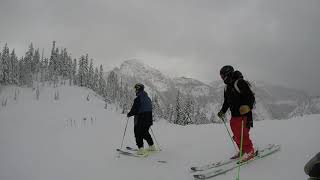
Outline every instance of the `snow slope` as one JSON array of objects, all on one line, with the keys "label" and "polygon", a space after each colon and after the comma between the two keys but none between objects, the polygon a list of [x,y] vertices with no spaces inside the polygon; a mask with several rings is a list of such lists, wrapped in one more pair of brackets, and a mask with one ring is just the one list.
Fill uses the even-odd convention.
[{"label": "snow slope", "polygon": [[[156,122],[152,128],[163,150],[145,159],[141,159],[123,156],[119,158],[115,150],[120,146],[127,117],[111,110],[104,109],[104,102],[91,91],[83,88],[65,86],[56,88],[40,87],[40,101],[36,100],[35,91],[25,88],[19,88],[20,92],[16,102],[13,98],[16,87],[9,87],[3,90],[0,95],[0,100],[7,98],[7,105],[0,108],[0,180],[88,180],[125,179],[136,180],[147,179],[158,180],[193,179],[188,167],[198,165],[214,160],[224,159],[234,153],[232,145],[222,124],[218,124],[183,126],[172,125],[164,121]],[[320,115],[309,115],[288,120],[276,121],[269,120],[256,122],[251,132],[255,147],[271,143],[278,143],[282,145],[281,151],[263,160],[255,162],[241,169],[241,179],[252,180],[268,180],[273,179],[290,180],[295,179],[299,180],[308,178],[303,171],[304,164],[320,150],[319,138]],[[130,119],[124,145],[134,146],[133,129],[133,123]],[[235,178],[236,170],[213,179],[228,180]],[[60,100],[54,100],[54,94],[59,90]],[[163,160],[168,162],[159,164],[158,160]],[[87,99],[89,93],[89,102]]]}]

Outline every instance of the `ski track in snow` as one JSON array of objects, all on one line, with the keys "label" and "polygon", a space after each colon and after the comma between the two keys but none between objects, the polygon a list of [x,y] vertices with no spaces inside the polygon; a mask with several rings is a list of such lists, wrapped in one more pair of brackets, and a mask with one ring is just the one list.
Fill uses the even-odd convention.
[{"label": "ski track in snow", "polygon": [[[119,158],[115,149],[120,147],[126,120],[125,116],[113,111],[104,109],[104,102],[95,96],[93,92],[83,88],[66,86],[57,88],[41,87],[40,101],[36,100],[35,91],[25,88],[21,88],[17,101],[14,101],[14,87],[10,87],[1,92],[0,98],[8,97],[7,107],[0,107],[0,180],[85,180],[128,179],[132,180],[151,179],[156,180],[193,179],[192,174],[189,169],[192,166],[205,164],[211,161],[224,159],[230,157],[234,152],[233,146],[222,124],[179,126],[162,121],[155,123],[152,128],[163,150],[146,158],[138,158],[123,156]],[[309,115],[288,120],[267,120],[254,123],[254,127],[251,131],[251,136],[256,147],[271,143],[281,144],[281,151],[263,160],[255,162],[241,168],[240,179],[253,180],[262,180],[279,179],[283,180],[302,179],[308,179],[303,170],[304,164],[320,150],[319,138],[320,115]],[[130,119],[124,145],[135,147],[133,128],[133,119]],[[236,170],[212,179],[227,180],[234,179],[236,175]],[[58,90],[61,98],[55,102],[53,93]],[[90,92],[90,102],[86,99]],[[168,163],[158,163],[159,159]]]}]

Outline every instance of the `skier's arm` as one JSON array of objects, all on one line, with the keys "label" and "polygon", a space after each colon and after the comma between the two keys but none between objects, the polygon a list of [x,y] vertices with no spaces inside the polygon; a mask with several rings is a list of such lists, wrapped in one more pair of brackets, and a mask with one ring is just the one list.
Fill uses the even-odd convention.
[{"label": "skier's arm", "polygon": [[137,115],[139,106],[140,106],[140,102],[139,98],[136,98],[134,101],[134,102],[130,111],[127,115],[129,117],[134,116],[132,115]]}]

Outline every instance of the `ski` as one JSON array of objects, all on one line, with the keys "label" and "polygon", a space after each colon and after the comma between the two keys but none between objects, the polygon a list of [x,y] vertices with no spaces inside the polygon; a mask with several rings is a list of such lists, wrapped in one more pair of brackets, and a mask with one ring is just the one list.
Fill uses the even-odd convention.
[{"label": "ski", "polygon": [[147,157],[148,155],[148,153],[146,153],[143,155],[138,155],[134,153],[127,151],[119,149],[116,149],[120,154],[134,157],[139,157],[139,158],[143,157]]},{"label": "ski", "polygon": [[201,166],[194,166],[190,168],[193,171],[204,171],[214,168],[221,166],[226,165],[233,162],[239,160],[237,159],[231,159],[227,160],[224,160],[216,162],[213,162],[209,164]]},{"label": "ski", "polygon": [[[138,149],[133,147],[127,146],[126,145],[126,149],[133,152],[137,152],[138,150]],[[148,151],[148,154],[152,154],[156,152],[159,152],[159,150],[154,150],[156,151]]]},{"label": "ski", "polygon": [[274,145],[270,146],[269,144],[269,146],[260,150],[258,150],[258,152],[257,156],[253,159],[240,164],[239,165],[238,161],[235,161],[226,165],[214,168],[213,168],[209,171],[207,171],[203,173],[193,175],[194,178],[197,179],[206,179],[214,177],[219,175],[224,174],[230,171],[239,167],[250,163],[259,159],[261,159],[274,153],[280,150],[280,145]]},{"label": "ski", "polygon": [[126,149],[132,151],[138,151],[138,149],[136,148],[131,147],[127,146]]},{"label": "ski", "polygon": [[[190,168],[193,171],[204,171],[214,168],[222,166],[229,164],[233,162],[237,162],[239,159],[238,157],[237,159],[233,159],[223,160],[217,162],[213,162],[202,166],[194,166]],[[271,148],[275,145],[273,144],[269,144],[266,148]]]}]

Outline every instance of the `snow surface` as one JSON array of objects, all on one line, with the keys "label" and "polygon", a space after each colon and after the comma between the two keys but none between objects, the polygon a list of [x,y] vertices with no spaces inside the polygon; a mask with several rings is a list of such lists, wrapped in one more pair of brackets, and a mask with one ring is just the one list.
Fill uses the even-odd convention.
[{"label": "snow surface", "polygon": [[[100,97],[95,95],[92,91],[82,88],[65,86],[57,88],[41,87],[40,92],[40,101],[36,100],[35,91],[25,88],[20,88],[20,93],[16,101],[13,99],[15,90],[12,86],[2,91],[0,95],[1,101],[7,97],[7,106],[0,108],[0,180],[104,180],[108,179],[133,180],[151,179],[156,180],[193,179],[189,167],[195,165],[200,165],[215,160],[225,159],[234,153],[233,147],[222,124],[180,126],[169,124],[164,121],[156,122],[152,128],[163,151],[148,157],[139,159],[125,156],[119,156],[115,149],[119,148],[127,118],[119,113],[104,109],[104,103]],[[251,133],[255,146],[262,146],[269,143],[277,143],[282,145],[281,151],[263,160],[259,160],[241,168],[240,179],[251,180],[268,180],[273,179],[294,180],[308,179],[303,170],[304,164],[320,150],[319,138],[320,115],[309,115],[280,121],[274,120],[256,121]],[[124,144],[134,146],[133,123],[130,118]],[[224,175],[212,179],[228,180],[235,179],[236,169]],[[60,99],[54,100],[55,91],[59,91]],[[160,164],[158,160],[168,161]]]}]

